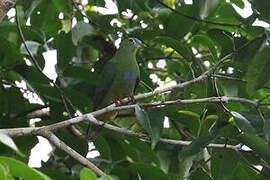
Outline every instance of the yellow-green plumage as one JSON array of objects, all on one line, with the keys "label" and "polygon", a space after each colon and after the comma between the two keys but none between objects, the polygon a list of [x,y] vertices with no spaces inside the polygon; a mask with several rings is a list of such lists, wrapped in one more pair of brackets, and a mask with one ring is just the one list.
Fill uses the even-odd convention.
[{"label": "yellow-green plumage", "polygon": [[[106,63],[103,68],[100,74],[100,81],[96,88],[93,101],[94,101],[94,108],[95,110],[103,108],[113,103],[113,101],[122,99],[129,96],[132,96],[134,92],[136,84],[138,81],[140,74],[139,68],[136,59],[136,54],[137,48],[141,46],[141,41],[135,38],[128,38],[130,39],[125,39],[121,42],[120,47],[116,52],[113,58]],[[117,112],[107,113],[96,117],[99,121],[107,122],[116,118]],[[87,134],[91,136],[92,132],[88,132]]]}]

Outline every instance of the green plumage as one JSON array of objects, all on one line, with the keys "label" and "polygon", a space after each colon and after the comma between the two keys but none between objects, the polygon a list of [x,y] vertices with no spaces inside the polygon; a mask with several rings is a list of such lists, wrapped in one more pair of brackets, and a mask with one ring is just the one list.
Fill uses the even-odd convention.
[{"label": "green plumage", "polygon": [[[133,95],[135,88],[140,76],[140,71],[136,59],[136,52],[141,43],[142,42],[135,38],[131,38],[127,39],[124,39],[120,45],[120,48],[116,52],[112,59],[107,62],[104,66],[100,74],[100,78],[99,83],[96,88],[93,101],[94,101],[94,110],[100,109],[105,107],[111,104],[116,100],[120,100],[126,97]],[[101,121],[106,122],[113,120],[116,116],[118,112],[110,112],[112,113],[107,113],[97,117],[96,118]],[[92,132],[88,132],[88,135],[91,136]],[[90,129],[91,131],[94,129]]]}]

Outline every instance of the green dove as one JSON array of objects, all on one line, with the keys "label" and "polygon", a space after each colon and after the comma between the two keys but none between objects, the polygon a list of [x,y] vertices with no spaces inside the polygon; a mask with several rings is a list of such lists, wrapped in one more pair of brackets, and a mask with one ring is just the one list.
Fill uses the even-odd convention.
[{"label": "green dove", "polygon": [[[99,75],[100,77],[100,81],[95,90],[94,97],[93,96],[94,110],[103,108],[109,105],[113,102],[118,102],[122,99],[126,97],[133,97],[134,92],[137,85],[139,81],[140,76],[140,72],[139,67],[136,60],[136,54],[137,50],[141,47],[142,43],[139,39],[135,38],[127,38],[122,41],[119,48],[116,52],[114,56],[108,61],[107,61]],[[111,112],[96,117],[99,121],[107,122],[116,118],[117,112]],[[93,138],[96,132],[95,131],[96,127],[94,128],[89,128],[88,132],[88,136],[91,140]]]}]

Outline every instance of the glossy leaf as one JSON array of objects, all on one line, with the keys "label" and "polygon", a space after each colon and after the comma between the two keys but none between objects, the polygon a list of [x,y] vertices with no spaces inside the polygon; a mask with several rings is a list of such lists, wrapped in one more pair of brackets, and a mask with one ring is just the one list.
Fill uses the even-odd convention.
[{"label": "glossy leaf", "polygon": [[247,133],[254,134],[256,133],[256,130],[255,129],[249,121],[249,120],[244,117],[244,116],[237,112],[231,112],[232,116],[233,115],[235,122],[239,128],[243,131]]},{"label": "glossy leaf", "polygon": [[96,174],[89,169],[87,168],[83,168],[80,172],[80,180],[96,180]]},{"label": "glossy leaf", "polygon": [[95,31],[93,27],[89,24],[82,22],[78,22],[75,27],[73,27],[71,31],[72,35],[72,42],[73,42],[75,46],[77,46],[79,41],[85,36],[88,35],[94,35],[95,33]]},{"label": "glossy leaf", "polygon": [[270,147],[268,143],[263,140],[263,139],[252,134],[242,134],[238,136],[237,135],[237,139],[241,140],[239,141],[246,145],[252,149],[257,153],[268,163],[270,163],[270,153],[269,149]]},{"label": "glossy leaf", "polygon": [[5,134],[0,133],[0,142],[5,145],[7,146],[17,153],[19,156],[24,157],[24,154],[21,153],[12,139],[13,138],[11,138]]},{"label": "glossy leaf", "polygon": [[34,169],[27,166],[27,165],[20,161],[16,160],[12,158],[1,156],[0,159],[0,163],[4,163],[7,164],[11,175],[17,177],[21,177],[28,180],[50,180],[50,178],[49,177]]},{"label": "glossy leaf", "polygon": [[263,49],[263,50],[256,54],[251,63],[248,67],[248,70],[246,76],[248,84],[247,85],[247,89],[250,94],[252,93],[259,88],[261,88],[267,81],[270,77],[269,73],[267,72],[270,67],[270,48],[268,47],[267,47]]},{"label": "glossy leaf", "polygon": [[169,37],[158,37],[154,40],[161,43],[167,46],[172,48],[177,51],[177,52],[189,61],[191,60],[193,56],[191,50],[182,43],[181,42]]}]

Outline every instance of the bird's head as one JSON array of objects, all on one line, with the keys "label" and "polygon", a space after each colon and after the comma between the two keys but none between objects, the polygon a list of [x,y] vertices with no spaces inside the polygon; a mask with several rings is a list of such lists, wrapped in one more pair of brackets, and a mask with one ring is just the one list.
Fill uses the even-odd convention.
[{"label": "bird's head", "polygon": [[124,48],[128,48],[129,49],[133,52],[136,53],[137,50],[142,47],[143,44],[142,41],[138,40],[140,39],[134,38],[127,38],[125,39],[121,42],[120,47]]}]

